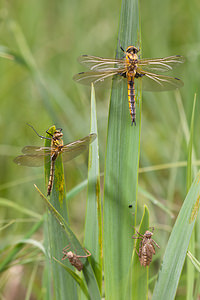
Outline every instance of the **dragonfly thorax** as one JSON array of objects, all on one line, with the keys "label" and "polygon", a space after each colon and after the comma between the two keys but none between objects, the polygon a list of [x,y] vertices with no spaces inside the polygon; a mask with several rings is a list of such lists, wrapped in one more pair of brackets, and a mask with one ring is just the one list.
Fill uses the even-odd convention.
[{"label": "dragonfly thorax", "polygon": [[62,146],[63,145],[63,141],[62,140],[63,134],[60,130],[56,130],[53,135],[52,140],[52,145],[56,146],[60,146],[58,145]]},{"label": "dragonfly thorax", "polygon": [[133,57],[131,57],[127,55],[126,58],[126,74],[130,76],[135,76],[137,68],[138,68],[138,64],[137,66],[138,61],[137,58]]},{"label": "dragonfly thorax", "polygon": [[55,140],[59,140],[63,137],[63,133],[61,131],[57,130],[56,130],[53,135],[53,139]]},{"label": "dragonfly thorax", "polygon": [[138,67],[138,55],[136,54],[138,51],[139,50],[135,47],[131,46],[126,49],[126,72],[129,73],[129,76],[135,76],[137,67]]}]

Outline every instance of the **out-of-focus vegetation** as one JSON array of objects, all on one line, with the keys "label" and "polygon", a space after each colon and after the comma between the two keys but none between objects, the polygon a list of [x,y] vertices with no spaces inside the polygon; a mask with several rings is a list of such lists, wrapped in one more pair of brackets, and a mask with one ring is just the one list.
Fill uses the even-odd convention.
[{"label": "out-of-focus vegetation", "polygon": [[[22,207],[38,214],[43,214],[44,207],[33,186],[35,182],[44,192],[44,172],[42,168],[33,168],[19,167],[13,163],[12,158],[20,153],[22,147],[26,145],[43,145],[43,143],[25,123],[31,123],[40,134],[44,135],[46,130],[52,125],[63,128],[64,139],[66,143],[88,135],[90,127],[90,89],[84,86],[78,86],[72,79],[72,75],[84,69],[78,64],[77,57],[82,54],[89,54],[105,57],[114,57],[116,48],[120,5],[120,1],[71,1],[23,1],[16,0],[9,2],[1,1],[0,16],[0,44],[7,47],[24,58],[26,65],[0,58],[0,163],[0,197],[19,205],[21,210],[5,207],[2,203],[0,220],[3,226],[11,221],[8,227],[1,230],[1,248],[23,237],[38,219],[30,214],[24,214]],[[186,63],[174,71],[176,76],[181,78],[185,84],[179,92],[153,93],[144,93],[142,107],[141,147],[139,185],[172,210],[175,217],[186,194],[186,167],[176,167],[178,161],[187,161],[187,147],[188,137],[187,128],[191,118],[194,95],[197,92],[197,100],[194,125],[194,150],[198,161],[200,148],[199,139],[200,115],[199,93],[200,71],[200,45],[199,41],[200,23],[199,19],[200,5],[199,0],[189,1],[149,1],[141,0],[142,57],[162,57],[177,54],[186,56]],[[156,226],[156,239],[161,247],[156,257],[162,257],[173,220],[145,198],[139,191],[138,198],[139,219],[142,213],[142,205],[147,202],[150,213],[150,226]],[[96,93],[100,151],[100,169],[104,172],[104,162],[110,90],[98,89]],[[65,165],[67,191],[85,179],[87,175],[87,153]],[[86,189],[70,202],[70,218],[72,227],[82,241],[83,231]],[[24,290],[29,283],[33,264],[18,269],[18,280],[24,283]],[[9,300],[14,298],[8,295],[10,281],[3,274],[1,290]],[[167,165],[165,169],[148,171],[142,168],[163,164]],[[178,292],[177,299],[185,299],[180,296],[185,294],[185,282],[183,277],[182,286]],[[9,276],[14,283],[17,276],[10,271]],[[34,282],[35,291],[40,288],[40,283]],[[36,239],[42,240],[42,232],[38,232]],[[152,268],[149,275],[155,274],[156,269]],[[175,163],[172,168],[167,168],[171,162]],[[32,260],[35,261],[34,250],[28,250],[33,252]],[[121,45],[125,48],[129,45]]]}]

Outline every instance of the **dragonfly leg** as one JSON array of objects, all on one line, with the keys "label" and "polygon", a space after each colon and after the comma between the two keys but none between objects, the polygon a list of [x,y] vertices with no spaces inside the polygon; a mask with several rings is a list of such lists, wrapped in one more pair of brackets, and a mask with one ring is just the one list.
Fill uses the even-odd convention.
[{"label": "dragonfly leg", "polygon": [[63,253],[69,250],[70,248],[70,244],[68,245],[65,247],[64,247],[62,251]]},{"label": "dragonfly leg", "polygon": [[136,230],[136,227],[135,230],[140,237],[144,238],[144,235],[143,235]]}]

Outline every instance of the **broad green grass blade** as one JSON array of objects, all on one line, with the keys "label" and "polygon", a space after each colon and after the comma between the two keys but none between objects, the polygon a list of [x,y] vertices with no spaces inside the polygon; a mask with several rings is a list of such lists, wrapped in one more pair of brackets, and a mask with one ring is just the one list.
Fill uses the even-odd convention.
[{"label": "broad green grass blade", "polygon": [[[65,185],[62,158],[60,154],[55,163],[55,169],[53,187],[50,198],[51,199],[51,203],[55,208],[64,218],[68,223],[68,213],[66,204],[65,191]],[[52,259],[52,268],[53,280],[55,291],[56,299],[60,299],[59,300],[68,298],[73,300],[77,300],[77,289],[74,281],[68,273]],[[48,227],[48,236],[50,256],[51,258],[54,257],[60,259],[62,256],[62,250],[65,246],[69,244],[69,240],[60,227],[54,216],[48,213],[48,221],[47,219]],[[50,167],[50,163],[45,163],[45,175],[46,189],[48,184],[49,179]],[[56,128],[53,126],[47,130],[51,134],[55,133]],[[49,140],[45,140],[45,147],[50,147],[51,141]],[[48,138],[52,136],[46,134]]]},{"label": "broad green grass blade", "polygon": [[[73,252],[78,251],[79,256],[80,255],[85,255],[85,252],[78,240],[72,231],[68,224],[62,216],[54,207],[45,196],[41,193],[39,189],[35,186],[40,195],[45,202],[48,208],[51,213],[52,217],[59,227],[59,237],[61,237],[63,233],[65,238],[71,246],[71,249]],[[101,299],[97,282],[92,268],[88,262],[87,259],[84,259],[84,264],[83,273],[88,287],[88,291],[90,296],[90,299]],[[65,272],[72,268],[70,264],[66,259],[62,262],[67,265],[68,268],[63,270]],[[74,281],[74,276],[72,276],[72,272],[70,271],[68,275],[70,279]],[[58,256],[52,256],[55,258],[60,257],[60,251]],[[66,281],[65,286],[67,282],[67,288],[68,286],[69,281]],[[71,295],[69,299],[73,299],[73,295]],[[57,264],[54,258],[54,262]],[[62,253],[62,248],[61,251]]]},{"label": "broad green grass blade", "polygon": [[[192,162],[193,142],[193,138],[194,118],[196,101],[196,94],[195,96],[193,106],[192,116],[191,120],[190,131],[190,137],[188,147],[188,152],[187,171],[187,191],[189,191],[189,189],[192,183]],[[193,265],[190,260],[187,260],[187,300],[192,300],[193,298],[194,284],[195,274],[195,270]],[[191,237],[188,249],[190,252],[195,254],[195,230],[194,230]]]},{"label": "broad green grass blade", "polygon": [[[135,250],[136,247],[137,251],[138,251],[141,239],[136,239],[135,246],[133,252],[133,259],[131,267],[130,278],[131,283],[130,290],[130,294],[131,292],[130,298],[126,298],[128,299],[135,300],[148,300],[148,267],[141,266],[140,263],[139,258]],[[149,227],[149,213],[148,208],[144,205],[144,210],[142,218],[139,229],[138,231],[142,234],[144,234],[147,229],[148,231]]]},{"label": "broad green grass blade", "polygon": [[[99,160],[98,138],[90,145],[89,150],[88,177],[88,186],[87,209],[86,213],[85,234],[85,247],[93,254],[91,258],[89,258],[97,280],[99,288],[101,292],[102,280],[102,233],[101,210],[101,206],[100,183]],[[97,133],[96,103],[95,96],[94,86],[92,84],[91,95],[91,133]]]},{"label": "broad green grass blade", "polygon": [[[136,205],[138,174],[138,169],[140,142],[140,131],[141,99],[140,91],[136,90],[136,122],[137,126],[131,126],[131,120],[128,107],[127,86],[126,81],[112,90],[110,104],[108,126],[104,186],[104,214],[103,223],[104,239],[103,243],[104,251],[104,263],[105,291],[106,299],[124,299],[125,292],[131,260],[132,250],[132,241],[131,237],[132,233],[133,217],[128,207],[131,203],[133,206],[133,212],[136,216]],[[119,44],[119,40],[123,48],[125,48],[130,45],[137,45],[139,33],[139,9],[137,0],[122,0],[121,13],[119,28],[118,45],[118,53],[120,53]],[[116,83],[114,80],[113,84],[115,87]]]},{"label": "broad green grass blade", "polygon": [[168,299],[173,300],[175,296],[178,284],[183,266],[185,260],[188,247],[190,239],[194,226],[196,218],[191,219],[192,216],[194,216],[194,210],[197,206],[197,202],[199,202],[200,188],[200,173],[198,173],[189,191],[181,209],[174,226],[169,240],[166,249],[163,260],[162,266],[160,270],[158,280],[155,287],[153,295],[152,300],[164,300]]}]

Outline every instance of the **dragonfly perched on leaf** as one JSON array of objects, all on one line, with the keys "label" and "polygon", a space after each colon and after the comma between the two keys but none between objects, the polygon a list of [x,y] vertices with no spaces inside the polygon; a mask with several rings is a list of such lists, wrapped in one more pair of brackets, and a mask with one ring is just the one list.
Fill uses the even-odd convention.
[{"label": "dragonfly perched on leaf", "polygon": [[140,50],[134,46],[130,46],[125,50],[120,46],[125,55],[120,59],[111,59],[85,55],[80,56],[78,60],[82,64],[88,67],[91,71],[76,74],[73,78],[77,82],[88,85],[92,84],[97,85],[102,84],[114,77],[119,79],[126,78],[128,85],[128,95],[129,109],[132,121],[136,126],[135,90],[135,79],[142,80],[142,89],[148,91],[164,91],[171,90],[182,87],[184,84],[180,79],[156,74],[156,72],[164,72],[171,71],[176,66],[184,62],[184,57],[179,55],[162,58],[148,59],[139,59],[138,53]]},{"label": "dragonfly perched on leaf", "polygon": [[[39,135],[36,131],[32,126],[28,124],[36,133],[40,138],[45,139],[51,140],[51,147],[29,146],[25,146],[22,150],[23,155],[17,156],[14,160],[15,164],[22,165],[32,167],[39,167],[45,163],[51,162],[50,172],[47,193],[48,197],[50,195],[53,185],[54,174],[55,162],[58,156],[62,155],[63,162],[69,161],[88,149],[90,143],[92,143],[96,139],[96,135],[97,134],[93,133],[81,139],[71,143],[63,145],[62,137],[63,137],[62,129],[57,129],[52,135],[47,129],[46,133],[52,137],[46,137]],[[49,157],[49,159],[45,160],[45,157]]]}]

